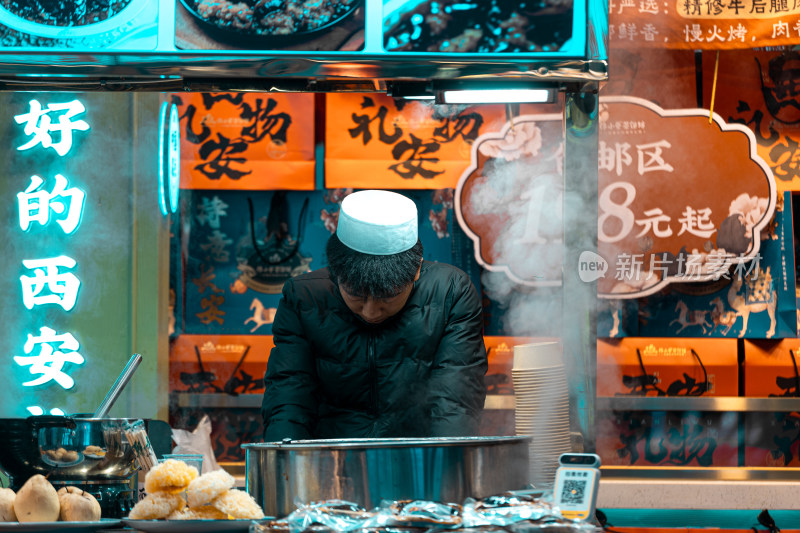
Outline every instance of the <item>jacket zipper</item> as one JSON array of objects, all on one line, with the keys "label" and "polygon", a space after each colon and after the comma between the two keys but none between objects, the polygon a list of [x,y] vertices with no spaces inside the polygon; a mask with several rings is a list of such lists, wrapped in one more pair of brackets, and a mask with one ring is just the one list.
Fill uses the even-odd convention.
[{"label": "jacket zipper", "polygon": [[368,342],[368,349],[367,353],[368,357],[368,371],[370,383],[370,400],[372,413],[377,416],[378,412],[378,403],[377,392],[376,373],[375,350],[375,340],[374,336],[370,336]]}]

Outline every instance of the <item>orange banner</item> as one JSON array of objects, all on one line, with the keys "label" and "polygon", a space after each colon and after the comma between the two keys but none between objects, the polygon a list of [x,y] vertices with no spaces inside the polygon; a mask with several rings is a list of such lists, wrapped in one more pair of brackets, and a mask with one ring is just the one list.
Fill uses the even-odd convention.
[{"label": "orange banner", "polygon": [[181,189],[313,190],[315,169],[314,154],[314,94],[205,93],[172,94],[172,101],[178,104],[181,134]]},{"label": "orange banner", "polygon": [[[757,153],[771,168],[779,191],[800,191],[800,101],[800,88],[797,84],[797,78],[800,73],[800,54],[795,51],[735,51],[720,54],[713,110],[729,122],[740,122],[754,131],[757,143]],[[703,72],[704,102],[710,102],[714,83],[715,54],[703,54]]]},{"label": "orange banner", "polygon": [[514,346],[533,342],[533,337],[493,336],[486,335],[484,339],[488,360],[488,369],[484,380],[487,390],[487,394],[513,394],[512,372],[513,362],[513,352]]},{"label": "orange banner", "polygon": [[[169,363],[170,373],[170,392],[213,393],[217,392],[263,393],[263,377],[271,350],[274,346],[272,335],[200,335],[184,334],[176,337],[171,343]],[[489,366],[485,380],[488,394],[513,394],[511,371],[513,365],[513,346],[532,342],[559,339],[504,336],[485,336],[485,342]]]},{"label": "orange banner", "polygon": [[[500,130],[507,120],[506,109],[504,105],[456,106],[432,106],[421,102],[407,101],[380,94],[333,94],[326,95],[326,169],[326,188],[442,189],[455,187],[461,175],[469,165],[472,144],[481,134]],[[516,114],[530,111],[531,106],[522,105]]]},{"label": "orange banner", "polygon": [[273,346],[272,336],[258,335],[180,335],[171,343],[169,364],[170,374],[170,392],[210,393],[263,394],[263,379],[269,354]]},{"label": "orange banner", "polygon": [[800,5],[792,3],[761,0],[733,0],[726,2],[715,0],[673,0],[662,4],[654,1],[630,2],[623,0],[611,0],[609,4],[609,48],[629,47],[633,48],[650,47],[699,50],[724,50],[791,45],[800,43]]},{"label": "orange banner", "polygon": [[785,411],[781,412],[749,412],[744,414],[744,467],[766,467],[779,468],[790,467],[797,468],[800,464],[800,441],[798,428],[800,428],[800,414],[796,411]]},{"label": "orange banner", "polygon": [[596,431],[596,451],[604,466],[708,467],[729,467],[742,466],[739,461],[741,447],[740,428],[742,415],[732,412],[673,411],[600,411],[597,416]]},{"label": "orange banner", "polygon": [[800,397],[800,376],[798,372],[800,353],[800,339],[784,339],[778,342],[749,339],[744,340],[744,350],[745,354],[743,366],[744,378],[744,395],[750,397]]},{"label": "orange banner", "polygon": [[632,396],[738,396],[738,383],[737,340],[730,339],[630,337],[618,340],[597,340],[597,397]]}]

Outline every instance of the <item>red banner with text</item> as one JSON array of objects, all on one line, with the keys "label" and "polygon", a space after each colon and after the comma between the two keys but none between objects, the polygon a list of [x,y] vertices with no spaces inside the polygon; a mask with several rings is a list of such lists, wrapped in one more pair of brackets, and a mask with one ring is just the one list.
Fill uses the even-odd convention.
[{"label": "red banner with text", "polygon": [[[715,114],[710,120],[708,111],[700,109],[665,110],[648,101],[630,97],[609,97],[601,99],[598,174],[598,263],[603,268],[581,273],[598,280],[598,295],[615,298],[647,296],[663,288],[670,282],[705,281],[727,276],[731,266],[744,264],[758,257],[762,234],[772,218],[776,205],[776,186],[770,169],[757,154],[753,132],[740,124],[728,124]],[[593,262],[587,254],[586,264]]]},{"label": "red banner with text", "polygon": [[314,94],[198,93],[172,95],[173,102],[178,104],[181,134],[181,188],[192,189],[285,190],[313,190],[315,182],[314,139]]},{"label": "red banner with text", "polygon": [[[800,74],[800,54],[795,51],[731,51],[720,54],[715,97],[714,111],[730,122],[737,122],[748,126],[755,134],[758,155],[765,160],[772,171],[779,191],[796,191],[800,190],[800,90],[797,79]],[[714,79],[714,58],[706,54],[703,67],[705,101],[710,102]]]},{"label": "red banner with text", "polygon": [[[379,94],[330,93],[326,97],[326,127],[325,142],[326,154],[325,183],[327,188],[441,189],[455,187],[460,176],[470,163],[470,154],[474,140],[486,132],[499,131],[507,119],[509,110],[503,105],[449,106],[433,106],[427,103],[397,99]],[[527,112],[532,106],[522,105],[510,112],[517,114]]]},{"label": "red banner with text", "polygon": [[635,2],[627,0],[610,0],[609,5],[609,48],[627,47],[632,48],[651,47],[696,50],[724,50],[800,44],[800,3],[759,0],[675,0],[659,3],[654,0]]},{"label": "red banner with text", "polygon": [[[635,298],[655,293],[672,282],[710,281],[727,275],[732,268],[741,270],[759,256],[761,241],[775,212],[777,192],[772,173],[764,160],[757,155],[754,132],[740,124],[730,124],[702,109],[666,110],[644,99],[613,95],[600,98],[598,168],[598,251],[584,250],[576,267],[583,281],[598,281],[598,296],[609,298]],[[501,131],[484,135],[476,140],[471,165],[463,174],[456,189],[456,215],[463,230],[473,240],[476,261],[487,270],[503,272],[515,283],[533,286],[556,286],[561,283],[563,236],[563,135],[557,115],[525,115],[506,125]]]},{"label": "red banner with text", "polygon": [[455,196],[455,212],[461,227],[474,243],[475,259],[486,270],[505,273],[513,282],[533,286],[556,286],[561,285],[563,233],[562,223],[564,138],[561,118],[558,114],[522,115],[496,131],[486,133],[474,142],[471,165],[465,170],[457,186]]}]

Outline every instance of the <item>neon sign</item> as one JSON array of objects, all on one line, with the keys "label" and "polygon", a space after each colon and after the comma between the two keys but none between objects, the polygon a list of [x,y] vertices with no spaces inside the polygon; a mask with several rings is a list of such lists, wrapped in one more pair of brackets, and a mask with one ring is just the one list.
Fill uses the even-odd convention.
[{"label": "neon sign", "polygon": [[158,159],[158,198],[160,211],[163,216],[177,212],[180,181],[180,137],[178,108],[176,104],[169,105],[164,101],[161,105],[159,116]]},{"label": "neon sign", "polygon": [[36,379],[21,384],[24,386],[44,385],[52,380],[65,389],[71,389],[74,385],[74,379],[63,371],[65,363],[80,365],[84,363],[84,358],[78,351],[80,346],[76,339],[69,333],[57,335],[54,329],[46,327],[40,327],[40,336],[29,335],[24,347],[25,354],[30,354],[36,345],[39,345],[39,354],[30,356],[15,356],[14,361],[21,366],[30,366],[29,373],[40,376]]},{"label": "neon sign", "polygon": [[53,258],[22,260],[24,266],[33,271],[33,276],[20,276],[20,281],[22,286],[23,304],[29,310],[38,305],[55,304],[60,305],[65,311],[69,311],[74,307],[81,282],[72,272],[60,272],[59,268],[66,268],[70,269],[76,267],[76,261],[68,256],[59,256]]},{"label": "neon sign", "polygon": [[[27,369],[32,378],[20,384],[24,387],[58,386],[66,390],[71,389],[77,384],[69,372],[69,365],[83,365],[85,360],[80,351],[80,344],[72,332],[59,332],[47,326],[40,326],[38,336],[28,332],[23,348],[24,354],[12,357],[16,364]],[[44,178],[35,174],[31,176],[29,185],[17,195],[19,214],[19,227],[26,233],[35,225],[46,227],[55,222],[65,235],[72,235],[81,224],[86,196],[83,190],[71,185],[67,178],[59,173],[51,190],[47,190]],[[23,302],[25,309],[33,311],[40,306],[56,305],[69,312],[76,304],[81,282],[76,273],[77,261],[66,254],[54,257],[22,259],[22,266],[29,271],[19,276]],[[89,131],[90,125],[79,116],[87,110],[79,100],[43,106],[37,99],[29,100],[29,112],[13,116],[16,123],[24,125],[23,130],[30,140],[17,147],[18,152],[37,148],[54,150],[61,158],[69,153],[73,145],[73,131]],[[26,409],[31,415],[43,415],[46,409],[38,405],[30,405]],[[64,415],[63,409],[55,407],[48,410],[51,415]]]},{"label": "neon sign", "polygon": [[[33,405],[35,406],[30,406],[26,408],[28,412],[35,416],[40,416],[44,414],[44,410],[41,406]],[[64,416],[65,415],[64,411],[59,408],[53,408],[48,412],[52,415]]]},{"label": "neon sign", "polygon": [[180,173],[180,140],[179,117],[177,105],[173,103],[170,108],[168,137],[167,156],[168,185],[170,212],[174,214],[177,210],[178,204]]},{"label": "neon sign", "polygon": [[33,221],[45,227],[49,221],[51,211],[57,215],[64,215],[63,220],[56,220],[66,234],[71,234],[79,225],[81,220],[85,196],[84,192],[75,187],[67,188],[69,181],[62,175],[57,173],[55,177],[56,183],[51,193],[41,188],[45,181],[37,175],[31,176],[31,183],[24,191],[17,194],[19,209],[19,223],[22,230],[27,231]]},{"label": "neon sign", "polygon": [[[29,103],[30,111],[27,113],[14,116],[15,121],[20,124],[25,123],[24,133],[32,137],[28,142],[16,149],[20,151],[27,150],[39,145],[45,148],[53,148],[61,156],[67,155],[72,146],[72,130],[85,131],[89,129],[89,124],[83,120],[71,121],[74,116],[85,112],[85,107],[78,99],[67,103],[51,104],[44,108],[37,100],[33,99]],[[58,134],[55,141],[52,134]],[[53,117],[57,119],[53,123]]]},{"label": "neon sign", "polygon": [[159,125],[158,129],[159,133],[158,142],[158,198],[160,211],[163,216],[168,215],[165,181],[165,166],[164,162],[165,152],[165,134],[164,130],[167,117],[167,102],[162,102],[159,115]]}]

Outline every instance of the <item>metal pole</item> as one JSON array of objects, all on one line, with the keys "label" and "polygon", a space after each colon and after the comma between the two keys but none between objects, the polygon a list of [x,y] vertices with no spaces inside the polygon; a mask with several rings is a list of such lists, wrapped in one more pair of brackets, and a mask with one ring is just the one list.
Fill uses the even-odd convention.
[{"label": "metal pole", "polygon": [[583,282],[579,276],[579,256],[584,251],[597,252],[598,136],[598,110],[597,83],[568,88],[565,101],[564,200],[563,208],[564,232],[563,295],[562,339],[569,386],[571,431],[583,436],[583,450],[590,452],[595,451],[595,428],[597,303],[596,282]]}]

